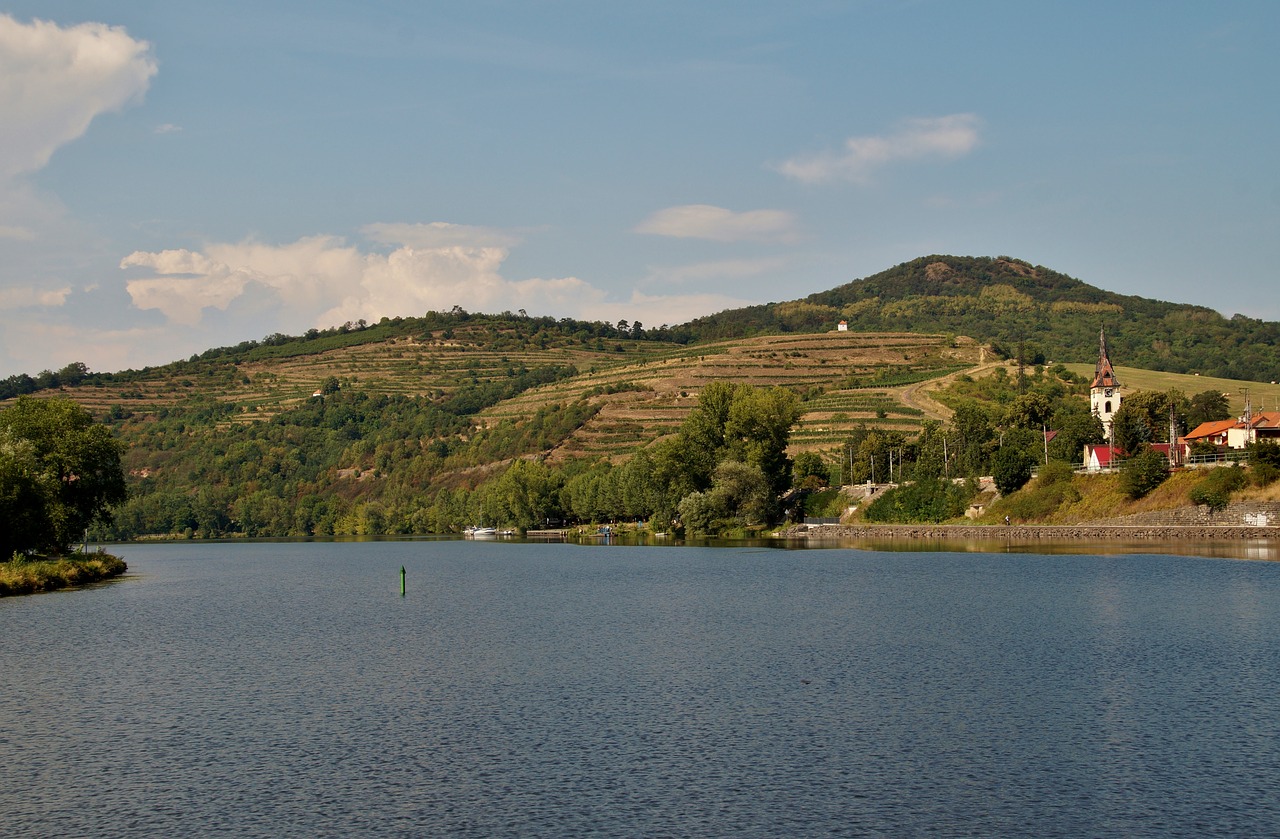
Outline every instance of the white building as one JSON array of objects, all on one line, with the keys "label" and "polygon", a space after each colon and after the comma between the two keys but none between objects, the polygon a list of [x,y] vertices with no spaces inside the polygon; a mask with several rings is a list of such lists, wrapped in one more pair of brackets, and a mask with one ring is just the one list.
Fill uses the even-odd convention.
[{"label": "white building", "polygon": [[1122,387],[1117,379],[1110,360],[1104,330],[1100,330],[1100,354],[1095,369],[1095,375],[1090,387],[1090,396],[1091,412],[1101,420],[1107,441],[1113,441],[1112,420],[1115,413],[1119,408],[1123,398]]}]

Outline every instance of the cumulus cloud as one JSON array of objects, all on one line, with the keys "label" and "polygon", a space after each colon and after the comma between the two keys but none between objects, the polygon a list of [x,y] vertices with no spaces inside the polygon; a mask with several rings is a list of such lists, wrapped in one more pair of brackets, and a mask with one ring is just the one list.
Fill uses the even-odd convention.
[{"label": "cumulus cloud", "polygon": [[634,228],[635,232],[678,238],[692,238],[723,242],[751,241],[778,242],[794,241],[796,234],[796,224],[793,214],[784,211],[763,209],[743,212],[737,212],[711,205],[696,204],[671,207],[655,212]]},{"label": "cumulus cloud", "polygon": [[100,23],[85,23],[65,28],[51,22],[36,20],[23,24],[8,14],[0,14],[0,178],[6,179],[44,167],[56,149],[82,136],[97,115],[118,110],[142,98],[158,68],[148,43],[130,37],[124,29]]},{"label": "cumulus cloud", "polygon": [[[745,302],[720,295],[635,296],[625,301],[611,301],[604,291],[577,277],[508,279],[500,273],[509,251],[504,247],[450,244],[427,247],[400,246],[385,254],[365,251],[330,236],[316,236],[279,246],[259,243],[212,244],[197,252],[183,249],[132,253],[119,263],[122,270],[144,269],[147,275],[127,280],[126,287],[136,308],[160,311],[170,323],[197,326],[208,308],[226,311],[241,301],[265,296],[277,306],[279,327],[285,331],[401,315],[413,315],[460,306],[477,311],[525,310],[592,319],[622,317],[634,320],[641,309],[652,319],[674,323]],[[422,242],[441,232],[443,242],[458,235],[479,242],[487,237],[462,226],[384,225],[370,231],[376,236],[390,235],[389,229],[423,233]]]},{"label": "cumulus cloud", "polygon": [[206,308],[225,310],[253,284],[273,294],[280,304],[298,313],[298,323],[318,313],[318,308],[346,293],[354,279],[362,274],[365,257],[336,237],[316,236],[278,247],[254,242],[209,245],[202,253],[184,249],[133,253],[121,260],[120,268],[148,268],[153,276],[129,280],[125,286],[136,308],[160,310],[170,321],[190,325],[199,323]]},{"label": "cumulus cloud", "polygon": [[893,134],[851,137],[846,141],[842,150],[792,158],[779,166],[778,171],[787,176],[806,183],[821,183],[833,181],[866,182],[874,172],[894,162],[939,159],[954,159],[970,153],[979,143],[980,118],[973,114],[955,114],[946,116],[908,120]]},{"label": "cumulus cloud", "polygon": [[0,310],[40,307],[62,307],[71,293],[71,288],[67,287],[51,290],[44,290],[36,288],[15,288],[0,288]]}]

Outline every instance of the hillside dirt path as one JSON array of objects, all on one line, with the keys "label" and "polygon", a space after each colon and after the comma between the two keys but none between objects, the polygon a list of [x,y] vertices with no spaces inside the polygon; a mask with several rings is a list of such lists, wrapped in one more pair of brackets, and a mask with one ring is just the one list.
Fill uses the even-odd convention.
[{"label": "hillside dirt path", "polygon": [[983,363],[967,369],[954,372],[940,378],[928,380],[889,391],[897,397],[905,406],[921,410],[925,418],[944,422],[950,419],[953,413],[952,409],[934,399],[932,393],[949,385],[961,375],[968,375],[975,378],[997,367],[1004,366],[1008,363],[1002,360]]}]

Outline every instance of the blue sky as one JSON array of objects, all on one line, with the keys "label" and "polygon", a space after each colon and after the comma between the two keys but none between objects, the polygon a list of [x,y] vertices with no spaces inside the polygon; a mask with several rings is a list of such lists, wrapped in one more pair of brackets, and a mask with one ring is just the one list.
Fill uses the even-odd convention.
[{"label": "blue sky", "polygon": [[801,297],[931,253],[1016,256],[1110,290],[1280,320],[1280,75],[1275,65],[1280,3],[1268,2],[699,2],[247,2],[0,0],[0,375],[59,368],[76,360],[103,371],[161,363],[277,332],[452,308],[675,324],[722,308]]}]

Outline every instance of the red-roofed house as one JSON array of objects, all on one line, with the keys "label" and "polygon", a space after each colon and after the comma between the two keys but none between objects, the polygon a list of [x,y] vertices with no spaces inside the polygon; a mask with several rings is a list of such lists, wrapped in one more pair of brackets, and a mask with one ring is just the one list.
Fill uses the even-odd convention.
[{"label": "red-roofed house", "polygon": [[1232,419],[1212,421],[1202,423],[1182,438],[1183,443],[1188,446],[1197,442],[1207,442],[1219,447],[1228,445],[1228,431],[1237,424],[1238,420]]},{"label": "red-roofed house", "polygon": [[1243,449],[1251,442],[1257,440],[1267,440],[1280,442],[1280,411],[1264,411],[1253,415],[1247,422],[1244,418],[1208,422],[1202,423],[1182,438],[1181,441],[1187,449],[1193,443],[1204,441],[1220,448]]},{"label": "red-roofed house", "polygon": [[1248,423],[1243,419],[1228,432],[1228,446],[1232,448],[1243,448],[1251,442],[1258,440],[1280,441],[1280,411],[1265,411],[1253,415]]},{"label": "red-roofed house", "polygon": [[[1117,468],[1124,455],[1123,451],[1118,447],[1105,444],[1086,444],[1084,454],[1085,469],[1089,472],[1097,472]],[[1156,443],[1150,445],[1150,448],[1168,457],[1170,448],[1168,443]]]}]

